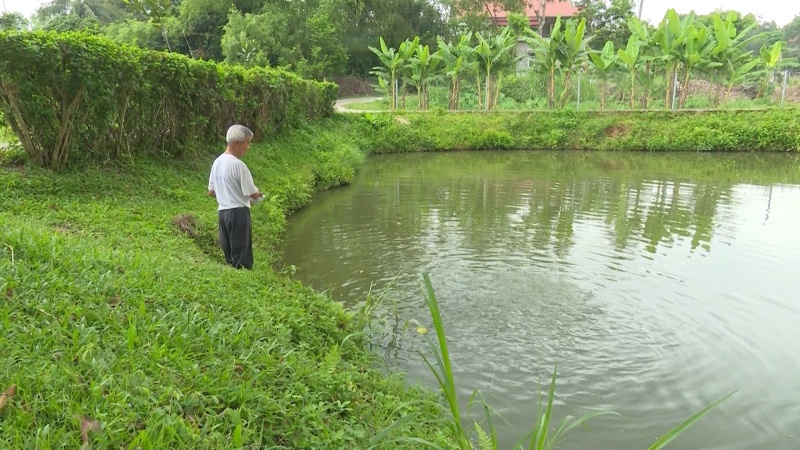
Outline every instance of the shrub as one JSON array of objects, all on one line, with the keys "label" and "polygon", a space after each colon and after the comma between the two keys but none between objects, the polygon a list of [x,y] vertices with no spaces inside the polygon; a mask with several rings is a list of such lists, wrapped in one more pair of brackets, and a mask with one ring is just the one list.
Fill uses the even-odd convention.
[{"label": "shrub", "polygon": [[190,59],[181,55],[144,50],[114,43],[106,38],[78,33],[0,32],[0,109],[30,157],[49,168],[58,168],[75,159],[106,160],[122,156],[157,155],[179,156],[195,148],[219,141],[226,128],[233,123],[246,123],[258,137],[295,126],[305,120],[330,116],[337,93],[337,85],[306,80],[283,70],[259,68],[250,69]]}]

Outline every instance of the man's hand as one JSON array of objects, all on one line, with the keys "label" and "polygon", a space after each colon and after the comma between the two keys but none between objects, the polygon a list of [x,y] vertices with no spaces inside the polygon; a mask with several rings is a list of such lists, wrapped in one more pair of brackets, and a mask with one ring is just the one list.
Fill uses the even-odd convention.
[{"label": "man's hand", "polygon": [[263,195],[260,190],[256,193],[249,196],[253,199],[259,199],[264,196]]},{"label": "man's hand", "polygon": [[208,196],[216,198],[216,192],[213,190],[209,190],[208,192]]}]

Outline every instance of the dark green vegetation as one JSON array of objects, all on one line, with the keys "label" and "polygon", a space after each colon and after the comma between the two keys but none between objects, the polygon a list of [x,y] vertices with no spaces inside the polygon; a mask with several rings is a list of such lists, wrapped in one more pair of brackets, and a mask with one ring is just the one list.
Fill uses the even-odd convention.
[{"label": "dark green vegetation", "polygon": [[[729,101],[732,93],[752,99],[770,97],[776,85],[775,76],[777,69],[788,67],[781,56],[785,42],[779,40],[768,46],[764,43],[755,53],[747,48],[761,36],[752,34],[757,24],[752,23],[743,28],[735,12],[710,15],[710,24],[703,23],[692,13],[682,18],[671,8],[656,28],[632,16],[621,22],[629,31],[625,45],[615,45],[613,40],[606,40],[601,50],[593,50],[589,45],[603,34],[593,36],[587,32],[587,18],[562,20],[556,17],[553,30],[546,36],[531,29],[523,15],[513,15],[509,20],[517,25],[506,27],[499,33],[466,32],[449,41],[439,38],[437,50],[422,44],[419,37],[402,42],[396,49],[388,46],[382,38],[379,48],[370,47],[382,63],[372,72],[379,77],[379,87],[391,98],[390,109],[405,108],[408,91],[416,92],[418,110],[428,109],[431,87],[437,85],[449,85],[449,110],[461,109],[462,86],[466,87],[467,107],[488,110],[497,109],[502,94],[527,110],[545,105],[549,108],[580,104],[581,99],[600,102],[589,108],[606,109],[608,99],[616,106],[624,105],[629,109],[685,109],[692,89],[694,95],[703,94],[715,108]],[[534,56],[520,55],[520,42],[527,44]],[[694,80],[706,83],[700,90]],[[511,85],[511,89],[502,90],[503,83]],[[530,73],[521,78],[520,70]]]},{"label": "dark green vegetation", "polygon": [[[335,77],[346,75],[365,77],[378,61],[366,46],[376,45],[380,36],[385,38],[388,45],[396,47],[406,38],[419,35],[422,43],[435,46],[437,35],[449,40],[465,30],[493,32],[497,30],[486,14],[486,3],[481,0],[310,0],[303,1],[261,0],[51,0],[29,21],[15,14],[0,16],[0,29],[32,28],[61,31],[82,30],[146,48],[181,53],[195,58],[249,65],[266,65],[289,67],[308,77]],[[590,46],[599,51],[608,40],[617,48],[624,48],[630,33],[625,23],[627,18],[636,15],[635,4],[629,0],[581,0],[575,3],[584,10],[581,16],[587,19],[587,33],[595,37]],[[763,45],[769,46],[780,40],[787,42],[786,58],[796,58],[800,51],[800,19],[796,19],[782,28],[771,22],[762,22],[752,15],[740,14],[735,26],[741,30],[753,23],[752,35],[759,35],[747,48],[757,53]],[[515,12],[521,11],[523,0],[497,0],[493,2]],[[540,11],[559,0],[526,0]],[[700,16],[699,20],[709,26],[714,26],[709,16]]]},{"label": "dark green vegetation", "polygon": [[11,33],[0,33],[0,110],[30,157],[48,168],[61,167],[74,160],[106,161],[113,158],[161,154],[179,156],[218,140],[222,131],[235,122],[244,122],[251,126],[257,138],[296,126],[301,122],[330,116],[337,91],[336,85],[306,80],[283,70],[259,68],[249,69],[192,60],[181,55],[142,50],[129,46],[118,45],[106,39],[78,33]]},{"label": "dark green vegetation", "polygon": [[[363,344],[362,323],[330,300],[270,269],[276,259],[275,246],[285,225],[284,215],[308,202],[314,191],[348,182],[364,156],[351,140],[347,123],[330,120],[254,146],[245,159],[268,200],[253,209],[256,271],[237,271],[225,267],[215,243],[216,216],[214,200],[205,196],[209,167],[220,147],[181,160],[149,159],[90,169],[77,168],[58,174],[29,166],[0,168],[0,349],[0,392],[16,384],[16,393],[0,410],[0,448],[75,448],[88,439],[98,448],[364,448],[377,430],[404,414],[416,411],[433,418],[436,411],[405,403],[428,395],[405,389],[401,378],[385,376]],[[436,431],[419,424],[406,424],[395,432],[440,441]],[[82,434],[82,427],[92,429],[96,420],[103,430]]]},{"label": "dark green vegetation", "polygon": [[363,117],[371,124],[369,150],[377,153],[421,151],[501,149],[526,149],[683,151],[771,151],[794,152],[800,150],[800,111],[789,110],[689,112],[579,112],[523,112],[471,113],[449,114],[441,110],[428,113],[363,113]]}]

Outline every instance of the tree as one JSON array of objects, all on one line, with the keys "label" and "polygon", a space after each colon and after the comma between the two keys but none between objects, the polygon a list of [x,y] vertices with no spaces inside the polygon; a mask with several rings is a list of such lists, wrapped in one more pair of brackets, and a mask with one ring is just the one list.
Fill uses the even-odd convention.
[{"label": "tree", "polygon": [[634,0],[578,0],[574,4],[580,11],[576,18],[587,20],[587,34],[593,38],[589,46],[596,51],[604,48],[605,42],[611,41],[615,48],[624,47],[630,35],[630,31],[627,25],[627,20],[633,16]]},{"label": "tree", "polygon": [[569,88],[571,83],[571,76],[574,69],[581,64],[586,61],[588,44],[592,39],[585,36],[586,23],[586,19],[580,19],[576,27],[576,21],[571,19],[567,21],[566,28],[563,35],[563,39],[560,62],[561,71],[564,73],[564,84],[560,102],[562,107],[564,106]]},{"label": "tree", "polygon": [[[751,23],[743,29],[737,29],[737,12],[728,12],[724,22],[718,13],[713,16],[713,25],[715,40],[715,46],[711,53],[712,58],[720,64],[721,81],[727,85],[725,100],[727,100],[734,84],[743,82],[745,76],[753,70],[759,61],[752,58],[750,51],[746,49],[750,42],[757,39],[759,35],[753,35],[749,32],[757,27],[755,23]],[[720,95],[714,100],[718,104]]]},{"label": "tree", "polygon": [[758,92],[755,98],[760,98],[765,92],[770,82],[781,59],[784,42],[783,41],[779,41],[769,48],[765,46],[761,47],[760,57],[761,57],[760,61],[765,69],[765,74],[763,78]]},{"label": "tree", "polygon": [[123,0],[136,11],[149,18],[151,22],[160,28],[168,49],[171,53],[172,49],[168,36],[166,25],[166,19],[171,15],[171,11],[173,7],[171,0]]},{"label": "tree", "polygon": [[618,50],[618,58],[625,66],[628,72],[630,85],[630,109],[635,109],[636,79],[636,73],[641,63],[640,52],[641,43],[639,39],[636,35],[630,35],[626,48]]},{"label": "tree", "polygon": [[[567,0],[525,0],[527,5],[532,6],[537,18],[538,30],[539,35],[544,36],[545,32],[545,28],[547,15],[547,8],[548,4],[559,2],[563,2]],[[558,25],[554,25],[554,29],[558,27]]]},{"label": "tree", "polygon": [[438,51],[443,62],[445,74],[450,79],[449,110],[455,110],[459,109],[461,79],[464,72],[468,69],[471,62],[474,58],[474,50],[470,43],[472,39],[472,33],[468,32],[460,37],[457,43],[446,43],[442,37],[438,37]]},{"label": "tree", "polygon": [[37,11],[37,16],[46,23],[46,22],[59,16],[70,15],[83,19],[91,20],[95,20],[101,23],[111,23],[121,19],[124,15],[124,11],[118,2],[106,0],[51,0],[40,7]]},{"label": "tree", "polygon": [[695,18],[693,13],[682,17],[678,15],[674,9],[669,9],[662,20],[653,36],[653,42],[660,52],[660,58],[666,69],[665,108],[669,109],[673,101],[672,97],[674,89],[675,76],[681,59],[683,45],[689,37]]},{"label": "tree", "polygon": [[606,105],[607,89],[607,81],[610,76],[618,66],[617,65],[618,58],[615,53],[613,41],[607,41],[602,51],[599,52],[595,51],[589,53],[590,58],[594,68],[601,81],[600,93],[601,95],[601,109],[604,110]]},{"label": "tree", "polygon": [[28,29],[29,25],[30,25],[27,19],[19,13],[14,12],[10,13],[5,13],[0,16],[0,31],[22,31]]},{"label": "tree", "polygon": [[561,18],[557,17],[552,33],[546,39],[540,34],[534,31],[530,31],[529,35],[523,38],[531,47],[535,55],[534,64],[535,69],[547,76],[547,91],[548,107],[553,107],[555,103],[555,94],[556,72],[560,64],[559,60],[561,56],[561,48],[563,37],[563,33],[561,25]]},{"label": "tree", "polygon": [[[368,47],[380,60],[384,67],[378,67],[374,68],[375,74],[379,76],[379,82],[383,81],[380,86],[391,93],[391,109],[394,110],[398,102],[398,98],[397,81],[398,71],[405,62],[399,53],[393,48],[388,47],[382,36],[380,39],[380,49],[373,47]],[[388,77],[382,77],[383,74],[388,74]],[[386,85],[388,82],[388,88]]]}]

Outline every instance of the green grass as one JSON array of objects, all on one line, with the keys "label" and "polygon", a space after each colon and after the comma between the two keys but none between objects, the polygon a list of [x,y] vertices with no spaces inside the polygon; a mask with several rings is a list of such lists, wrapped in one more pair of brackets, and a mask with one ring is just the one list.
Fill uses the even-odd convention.
[{"label": "green grass", "polygon": [[390,109],[390,102],[387,98],[382,98],[378,100],[366,101],[347,103],[342,106],[346,109],[356,111],[366,111],[370,110],[385,111]]},{"label": "green grass", "polygon": [[[101,448],[417,448],[424,443],[445,447],[464,443],[465,428],[441,422],[447,416],[429,392],[405,387],[403,378],[385,373],[378,358],[369,352],[363,326],[370,318],[349,311],[272,269],[280,257],[275,250],[286,224],[286,215],[310,202],[315,191],[348,183],[368,152],[533,148],[616,150],[797,150],[800,146],[800,118],[795,110],[758,112],[577,114],[572,112],[472,114],[345,114],[253,145],[245,159],[268,200],[253,208],[255,271],[237,271],[225,266],[216,243],[216,203],[205,195],[209,167],[223,144],[180,160],[137,160],[93,168],[74,163],[68,171],[52,172],[21,164],[0,166],[0,349],[0,448],[75,448],[88,441]],[[495,441],[490,422],[469,438],[485,443]],[[443,386],[454,395],[455,386],[442,371]],[[450,398],[449,415],[459,405]]]},{"label": "green grass", "polygon": [[[0,448],[26,449],[77,448],[87,440],[99,448],[363,448],[378,430],[407,412],[434,419],[439,411],[415,400],[432,398],[424,391],[406,388],[400,376],[386,376],[377,358],[366,349],[365,338],[342,307],[270,268],[279,257],[274,249],[285,226],[285,215],[307,203],[314,191],[348,182],[364,156],[348,136],[348,125],[334,120],[253,145],[246,158],[257,184],[270,198],[253,208],[255,271],[238,271],[224,266],[215,242],[216,203],[205,195],[209,166],[222,146],[183,160],[149,160],[97,168],[74,168],[58,174],[27,166],[0,168],[0,345],[0,392],[15,384],[17,392],[0,411]],[[396,432],[441,442],[440,433],[424,421],[403,425]]]}]

